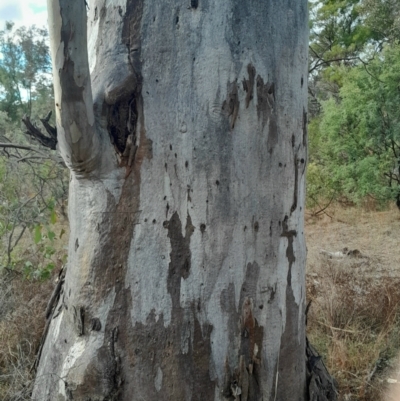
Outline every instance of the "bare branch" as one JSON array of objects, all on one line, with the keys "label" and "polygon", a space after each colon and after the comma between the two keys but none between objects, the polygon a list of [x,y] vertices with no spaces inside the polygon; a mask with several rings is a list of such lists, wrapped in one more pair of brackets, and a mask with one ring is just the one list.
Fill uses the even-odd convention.
[{"label": "bare branch", "polygon": [[57,130],[48,123],[48,119],[50,118],[51,112],[46,118],[41,120],[47,131],[50,135],[50,137],[43,134],[38,128],[34,126],[30,120],[30,119],[26,114],[22,119],[22,121],[25,125],[27,129],[27,134],[40,142],[44,146],[53,150],[57,149],[56,148],[57,142]]},{"label": "bare branch", "polygon": [[[9,239],[8,252],[8,261],[7,265],[9,266],[11,261],[11,254],[12,252],[18,244],[26,230],[27,226],[25,225],[24,225],[21,230],[13,245],[11,245],[12,240],[12,236],[11,235]],[[14,229],[13,232],[14,234]]]},{"label": "bare branch", "polygon": [[20,149],[32,151],[39,153],[41,153],[41,151],[30,146],[17,144],[13,143],[0,143],[0,148],[6,149],[7,148]]},{"label": "bare branch", "polygon": [[52,111],[50,111],[46,117],[44,119],[40,119],[46,130],[50,136],[52,138],[57,142],[57,129],[49,124],[49,120],[52,114]]}]

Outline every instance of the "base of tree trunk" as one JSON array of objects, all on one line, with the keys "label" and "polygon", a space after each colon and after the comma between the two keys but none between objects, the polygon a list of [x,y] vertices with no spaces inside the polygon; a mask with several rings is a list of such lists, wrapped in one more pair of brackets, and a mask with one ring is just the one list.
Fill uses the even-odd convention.
[{"label": "base of tree trunk", "polygon": [[311,344],[307,337],[306,342],[307,374],[308,394],[308,401],[335,401],[338,399],[337,384],[334,378],[329,373],[323,362],[321,357]]}]

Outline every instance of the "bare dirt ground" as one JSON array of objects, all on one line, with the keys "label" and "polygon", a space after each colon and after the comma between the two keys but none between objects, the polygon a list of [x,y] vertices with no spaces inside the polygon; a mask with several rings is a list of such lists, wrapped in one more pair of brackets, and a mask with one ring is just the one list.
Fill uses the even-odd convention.
[{"label": "bare dirt ground", "polygon": [[319,218],[306,217],[306,232],[308,255],[308,271],[312,271],[317,266],[318,268],[321,258],[321,250],[332,252],[337,252],[346,247],[350,250],[358,249],[365,258],[359,258],[358,266],[375,277],[386,276],[393,276],[400,277],[400,211],[394,207],[389,210],[381,212],[371,211],[366,211],[355,208],[344,209],[340,208],[331,209],[327,211],[331,217],[325,214]]}]

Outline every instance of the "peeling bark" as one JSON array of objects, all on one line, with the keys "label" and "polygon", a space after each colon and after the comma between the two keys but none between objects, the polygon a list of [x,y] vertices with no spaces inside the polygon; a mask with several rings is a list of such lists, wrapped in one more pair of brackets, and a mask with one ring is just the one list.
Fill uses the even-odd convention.
[{"label": "peeling bark", "polygon": [[84,2],[49,1],[58,137],[63,156],[72,173],[69,206],[71,227],[68,266],[62,293],[52,301],[52,315],[39,361],[33,401],[170,400],[306,401],[307,395],[305,356],[304,290],[305,247],[303,229],[304,173],[306,156],[305,109],[307,102],[307,85],[298,85],[307,72],[307,4],[305,0],[243,2],[238,0],[163,1],[139,0],[89,1],[87,18]]}]

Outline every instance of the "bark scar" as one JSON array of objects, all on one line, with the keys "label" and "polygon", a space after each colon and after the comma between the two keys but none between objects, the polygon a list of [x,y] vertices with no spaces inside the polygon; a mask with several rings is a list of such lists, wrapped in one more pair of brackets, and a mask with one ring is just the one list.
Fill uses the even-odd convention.
[{"label": "bark scar", "polygon": [[237,79],[233,82],[228,84],[228,92],[227,99],[223,102],[222,109],[227,115],[230,120],[230,128],[233,129],[235,125],[238,116],[240,103],[239,100],[237,84]]}]

